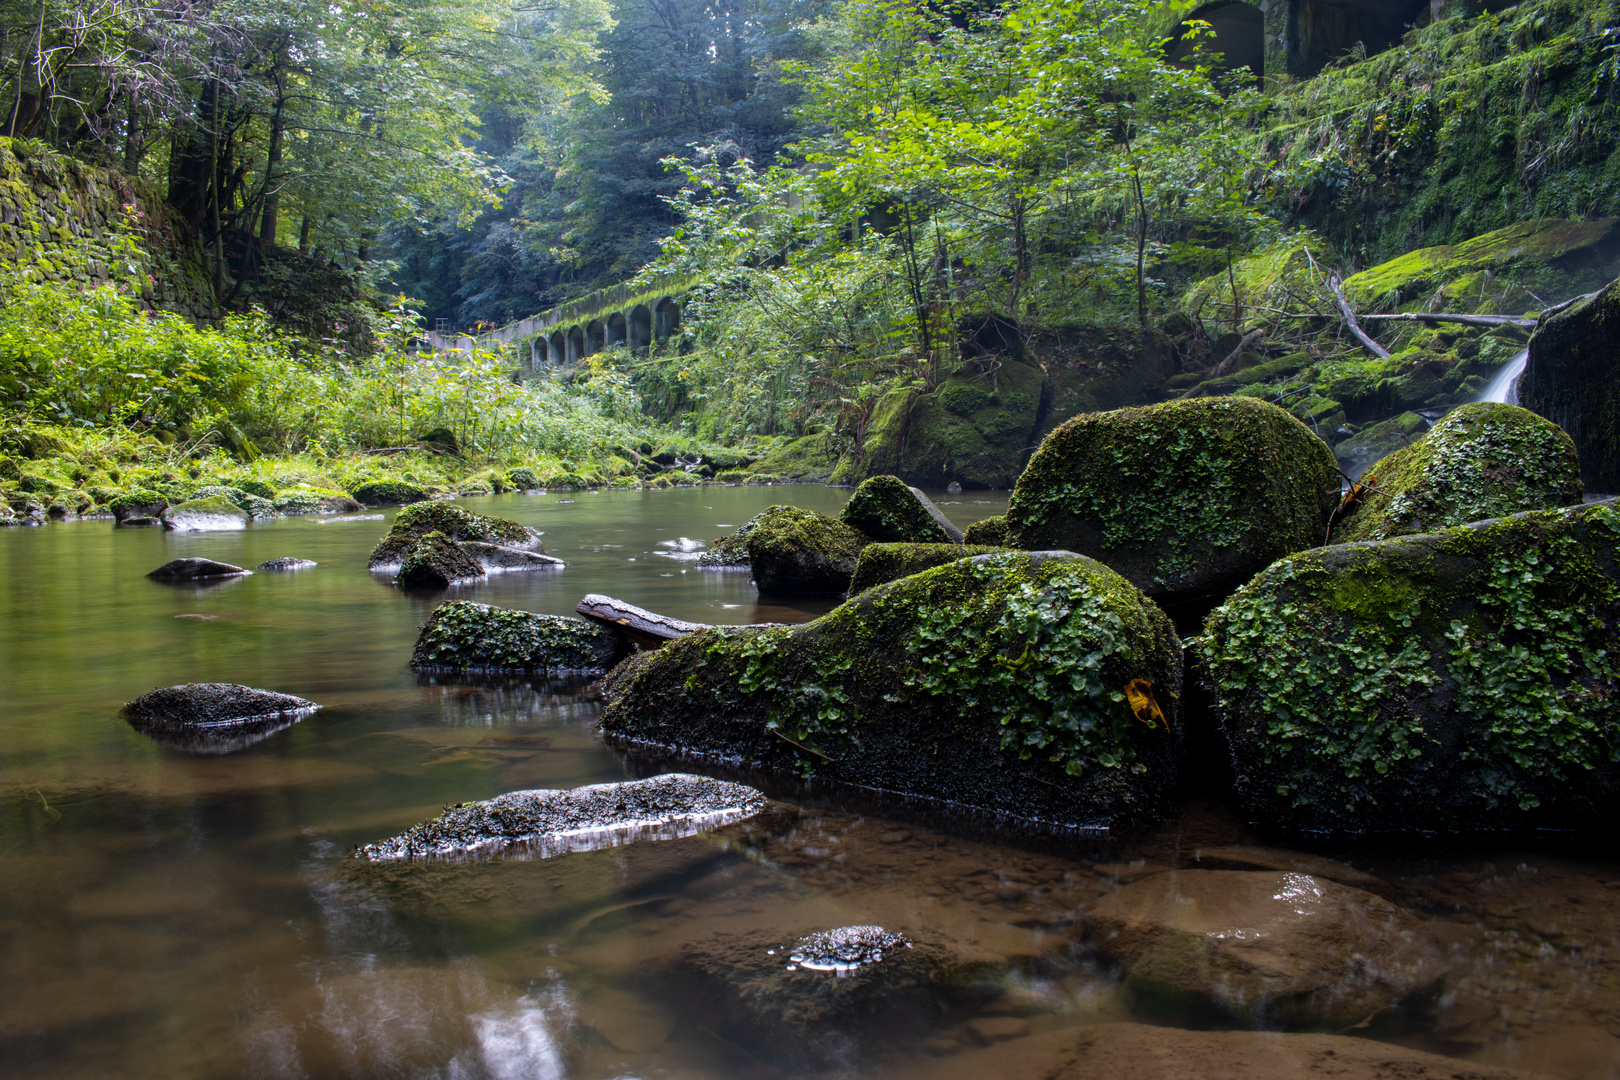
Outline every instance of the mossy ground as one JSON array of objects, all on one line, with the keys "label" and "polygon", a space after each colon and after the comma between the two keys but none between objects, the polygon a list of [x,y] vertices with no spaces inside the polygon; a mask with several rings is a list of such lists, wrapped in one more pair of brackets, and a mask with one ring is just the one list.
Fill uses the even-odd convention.
[{"label": "mossy ground", "polygon": [[1551,509],[1579,503],[1584,495],[1574,443],[1561,428],[1525,409],[1498,403],[1473,403],[1452,411],[1418,440],[1374,464],[1360,479],[1366,491],[1338,512],[1333,530],[1333,542],[1386,539],[1396,536],[1431,531],[1529,510]]},{"label": "mossy ground", "polygon": [[1614,692],[1620,619],[1620,514],[1612,502],[1560,510],[1532,512],[1432,533],[1305,552],[1277,562],[1211,615],[1198,645],[1230,748],[1241,797],[1251,818],[1278,827],[1318,830],[1482,829],[1526,824],[1559,827],[1609,821],[1620,786],[1620,733]]},{"label": "mossy ground", "polygon": [[1011,545],[1027,550],[1062,549],[1088,554],[1113,567],[1150,595],[1183,597],[1234,586],[1280,556],[1322,543],[1340,484],[1328,446],[1282,409],[1245,397],[1181,401],[1074,418],[1046,438],[1013,492],[1007,519]]},{"label": "mossy ground", "polygon": [[1082,556],[1051,558],[1008,552],[952,563],[866,591],[817,621],[797,627],[759,631],[710,630],[672,642],[639,666],[603,717],[607,736],[812,773],[830,780],[959,801],[965,805],[1063,824],[1118,824],[1163,813],[1180,753],[1180,648],[1169,620],[1118,574]]}]

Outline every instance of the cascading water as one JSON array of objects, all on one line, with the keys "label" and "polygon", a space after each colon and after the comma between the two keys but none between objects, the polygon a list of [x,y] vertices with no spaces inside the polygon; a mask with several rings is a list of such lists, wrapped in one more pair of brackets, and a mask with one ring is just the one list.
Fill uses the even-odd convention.
[{"label": "cascading water", "polygon": [[1527,364],[1528,349],[1520,351],[1500,369],[1476,400],[1480,402],[1494,402],[1518,405],[1517,383]]}]

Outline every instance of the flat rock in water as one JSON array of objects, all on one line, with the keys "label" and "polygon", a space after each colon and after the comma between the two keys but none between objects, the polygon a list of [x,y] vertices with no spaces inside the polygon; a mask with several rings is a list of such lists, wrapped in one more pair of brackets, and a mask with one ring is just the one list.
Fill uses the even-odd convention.
[{"label": "flat rock in water", "polygon": [[197,683],[161,688],[140,696],[122,707],[122,716],[136,727],[184,731],[241,725],[284,724],[289,718],[298,719],[319,709],[319,704],[294,696],[230,683]]},{"label": "flat rock in water", "polygon": [[1373,894],[1310,875],[1292,872],[1185,870],[1138,880],[1099,900],[1090,910],[1084,933],[1105,958],[1122,969],[1127,982],[1141,994],[1172,1011],[1213,1009],[1246,1023],[1342,1027],[1356,1024],[1435,984],[1445,967],[1437,942],[1414,915]]},{"label": "flat rock in water", "polygon": [[528,570],[562,568],[566,565],[563,560],[534,551],[492,543],[473,541],[461,541],[460,546],[474,557],[486,571]]},{"label": "flat rock in water", "polygon": [[265,571],[291,571],[309,568],[316,566],[317,561],[293,557],[281,557],[266,561],[258,565],[257,569]]},{"label": "flat rock in water", "polygon": [[191,557],[173,560],[161,566],[148,574],[149,578],[161,581],[189,581],[245,575],[251,573],[243,568],[230,564],[202,558]]},{"label": "flat rock in water", "polygon": [[161,515],[163,527],[173,531],[228,531],[246,529],[250,519],[249,515],[225,498],[216,497],[193,500],[168,507]]},{"label": "flat rock in water", "polygon": [[570,790],[541,789],[509,793],[483,802],[457,804],[439,817],[387,840],[355,849],[353,857],[373,861],[419,858],[465,858],[522,846],[520,854],[544,858],[569,852],[594,850],[642,840],[679,838],[754,816],[767,804],[759,792],[743,785],[677,772],[630,782],[589,785]]}]

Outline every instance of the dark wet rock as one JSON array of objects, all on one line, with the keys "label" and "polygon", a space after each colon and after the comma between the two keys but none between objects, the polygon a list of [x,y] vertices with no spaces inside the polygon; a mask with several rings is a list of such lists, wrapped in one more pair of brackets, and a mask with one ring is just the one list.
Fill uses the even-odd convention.
[{"label": "dark wet rock", "polygon": [[388,534],[372,552],[368,563],[371,570],[387,570],[397,568],[419,538],[430,532],[438,532],[453,540],[495,544],[544,554],[539,531],[507,520],[476,515],[452,504],[439,502],[425,502],[408,505],[398,513]]},{"label": "dark wet rock", "polygon": [[885,475],[868,478],[859,484],[841,512],[840,519],[873,541],[900,543],[962,543],[962,533],[920,490],[908,486],[897,477]]},{"label": "dark wet rock", "polygon": [[118,525],[134,524],[133,518],[147,519],[155,522],[169,505],[167,499],[157,493],[138,489],[118,496],[111,500],[108,507]]},{"label": "dark wet rock", "polygon": [[395,576],[395,582],[402,587],[424,589],[444,589],[455,583],[479,579],[485,575],[483,565],[467,548],[440,532],[430,532],[416,539],[402,561]]},{"label": "dark wet rock", "polygon": [[1559,828],[1610,821],[1620,790],[1620,767],[1615,757],[1620,644],[1620,513],[1612,501],[1561,510],[1531,512],[1432,533],[1313,550],[1280,560],[1210,615],[1198,647],[1236,775],[1236,789],[1250,819],[1274,827],[1332,831],[1495,828],[1528,825]]},{"label": "dark wet rock", "polygon": [[1105,959],[1122,969],[1127,984],[1162,1010],[1185,1013],[1218,1012],[1248,1024],[1346,1027],[1367,1019],[1436,984],[1444,969],[1441,949],[1416,916],[1371,893],[1306,874],[1262,871],[1182,870],[1141,879],[1101,898],[1088,911],[1084,933]]},{"label": "dark wet rock", "polygon": [[856,1055],[890,1050],[920,1038],[937,1022],[942,1010],[966,1011],[979,992],[978,982],[995,972],[989,959],[965,955],[941,942],[921,938],[901,947],[883,950],[883,959],[842,971],[810,970],[790,959],[799,942],[794,933],[753,932],[722,933],[688,945],[672,971],[660,974],[683,991],[675,998],[690,1017],[769,1063],[790,1067],[843,1065]]},{"label": "dark wet rock", "polygon": [[1525,409],[1501,403],[1476,403],[1459,406],[1441,420],[1420,439],[1374,464],[1360,480],[1369,490],[1346,503],[1335,516],[1333,543],[1382,539],[1431,531],[1524,511],[1550,509],[1581,503],[1583,495],[1579,461],[1569,436],[1557,426]]},{"label": "dark wet rock", "polygon": [[292,571],[311,568],[317,565],[316,561],[293,557],[281,557],[265,561],[256,568],[263,571]]},{"label": "dark wet rock", "polygon": [[1247,396],[1176,401],[1075,417],[1046,437],[1017,483],[1008,512],[1010,546],[1026,549],[1068,549],[1100,559],[1154,598],[1173,602],[1230,590],[1283,555],[1322,544],[1341,483],[1331,450],[1308,427],[1279,407]]},{"label": "dark wet rock", "polygon": [[1005,553],[959,561],[868,590],[812,623],[770,630],[714,629],[672,641],[636,668],[603,714],[603,733],[612,741],[814,774],[831,781],[951,801],[980,809],[1069,826],[1105,826],[1160,817],[1167,809],[1181,754],[1181,651],[1168,619],[1123,578],[1092,560],[1069,553]]},{"label": "dark wet rock", "polygon": [[250,519],[248,514],[224,498],[215,497],[190,500],[170,507],[163,512],[161,520],[165,528],[174,531],[218,531],[245,529]]},{"label": "dark wet rock", "polygon": [[357,512],[362,508],[360,504],[344,492],[327,489],[304,487],[296,487],[276,493],[273,505],[276,512],[291,515],[342,514]]},{"label": "dark wet rock", "polygon": [[876,585],[895,580],[961,559],[1006,550],[1000,547],[943,543],[875,543],[862,550],[848,588],[849,594],[854,595]]},{"label": "dark wet rock", "polygon": [[353,857],[374,861],[422,858],[452,858],[492,854],[521,845],[523,854],[543,858],[574,851],[590,851],[643,839],[673,839],[739,821],[758,813],[766,804],[762,794],[744,785],[675,772],[638,781],[583,786],[570,790],[535,790],[514,792],[485,801],[448,807],[443,815],[387,840],[355,849]]},{"label": "dark wet rock", "polygon": [[[1101,1023],[1038,1034],[1020,1042],[1017,1055],[998,1053],[994,1068],[999,1080],[1260,1080],[1531,1080],[1530,1074],[1426,1052],[1368,1038],[1328,1034],[1263,1031],[1204,1031],[1131,1023]],[[984,1063],[962,1054],[961,1059],[940,1062],[934,1074],[937,1080],[962,1080],[983,1075]]]},{"label": "dark wet rock", "polygon": [[1011,547],[1008,524],[1006,515],[995,515],[970,524],[964,532],[963,542],[970,545],[1004,547]]},{"label": "dark wet rock", "polygon": [[161,581],[189,581],[245,575],[251,572],[241,567],[204,558],[191,557],[172,560],[149,573],[147,577]]},{"label": "dark wet rock", "polygon": [[845,523],[813,511],[776,504],[759,515],[747,537],[753,577],[761,595],[841,595],[847,591],[860,551],[870,542],[864,535]]},{"label": "dark wet rock", "polygon": [[514,571],[561,568],[566,565],[563,560],[535,551],[478,541],[462,541],[458,545],[470,555],[487,571]]},{"label": "dark wet rock", "polygon": [[137,528],[162,527],[162,521],[158,518],[137,515],[115,521],[115,528]]},{"label": "dark wet rock", "polygon": [[360,505],[369,507],[406,505],[430,500],[430,494],[418,486],[402,481],[376,481],[362,484],[354,488],[351,494]]},{"label": "dark wet rock", "polygon": [[1334,446],[1334,454],[1341,470],[1351,478],[1359,478],[1370,466],[1421,438],[1430,426],[1429,421],[1416,412],[1407,412],[1365,428]]},{"label": "dark wet rock", "polygon": [[496,671],[597,674],[605,672],[631,650],[622,634],[586,620],[512,610],[464,601],[453,601],[436,607],[419,636],[410,663],[418,670]]},{"label": "dark wet rock", "polygon": [[1542,320],[1530,342],[1525,371],[1518,384],[1519,403],[1568,431],[1579,454],[1583,480],[1588,488],[1605,493],[1620,492],[1620,371],[1615,362],[1620,333],[1620,279],[1597,292]]},{"label": "dark wet rock", "polygon": [[308,715],[321,707],[315,703],[295,696],[230,683],[200,683],[179,685],[154,690],[135,699],[123,707],[122,714],[132,725],[142,729],[182,732],[247,725],[284,724]]}]

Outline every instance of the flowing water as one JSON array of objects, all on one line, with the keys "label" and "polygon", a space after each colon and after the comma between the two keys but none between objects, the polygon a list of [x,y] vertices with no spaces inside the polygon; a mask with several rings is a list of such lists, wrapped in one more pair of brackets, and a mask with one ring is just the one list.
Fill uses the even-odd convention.
[{"label": "flowing water", "polygon": [[1528,348],[1516,354],[1494,375],[1491,381],[1482,391],[1476,400],[1480,402],[1492,402],[1518,405],[1517,384],[1527,365]]},{"label": "flowing water", "polygon": [[[417,678],[404,665],[418,627],[443,595],[409,595],[365,571],[365,557],[387,522],[285,519],[233,533],[177,535],[83,521],[0,533],[0,1074],[22,1077],[313,1077],[576,1078],[1057,1076],[1075,1031],[1101,1021],[1217,1025],[1134,996],[1080,938],[1089,907],[1127,883],[1181,867],[1297,868],[1351,880],[1412,910],[1447,950],[1444,988],[1394,1015],[1369,1017],[1355,1035],[1569,1078],[1615,1075],[1620,1059],[1620,864],[1545,844],[1405,845],[1305,855],[1254,836],[1220,803],[1198,802],[1161,830],[1107,845],[994,831],[989,824],[772,782],[781,805],[755,821],[696,836],[541,859],[363,866],[343,856],[461,802],[526,788],[567,788],[660,770],[606,750],[593,730],[600,706],[580,686],[523,679]],[[453,595],[559,614],[595,590],[683,619],[730,623],[806,620],[832,605],[760,603],[744,573],[699,572],[680,538],[711,539],[778,500],[835,513],[847,494],[823,487],[696,489],[467,500],[467,507],[536,525],[566,570],[497,576]],[[979,974],[968,992],[933,999],[896,993],[875,1033],[855,1014],[829,1014],[795,1033],[776,1015],[838,987],[838,971],[797,970],[783,1001],[717,1002],[711,975],[730,941],[768,942],[785,959],[805,936],[850,925],[946,944]],[[197,754],[152,743],[117,718],[119,704],[158,685],[211,680],[240,682],[316,699],[322,711],[234,754]],[[144,573],[184,554],[252,565],[279,555],[316,559],[318,567],[193,588],[154,584]],[[940,496],[958,525],[1005,509],[1005,495]]]}]

